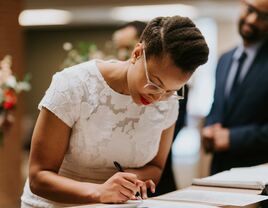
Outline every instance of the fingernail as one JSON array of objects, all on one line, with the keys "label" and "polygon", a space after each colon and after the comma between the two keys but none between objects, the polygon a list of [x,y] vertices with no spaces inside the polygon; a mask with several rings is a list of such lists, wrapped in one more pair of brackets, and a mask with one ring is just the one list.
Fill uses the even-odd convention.
[{"label": "fingernail", "polygon": [[137,200],[141,200],[143,199],[139,196],[137,196],[136,198]]}]

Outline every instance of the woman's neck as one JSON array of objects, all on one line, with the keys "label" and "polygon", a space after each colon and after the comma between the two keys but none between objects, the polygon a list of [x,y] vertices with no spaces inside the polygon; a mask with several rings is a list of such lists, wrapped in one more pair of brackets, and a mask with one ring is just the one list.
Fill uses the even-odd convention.
[{"label": "woman's neck", "polygon": [[123,94],[128,95],[129,93],[127,78],[127,73],[129,65],[129,61],[104,61],[98,63],[98,68],[99,66],[100,71],[108,85],[115,91],[121,94]]}]

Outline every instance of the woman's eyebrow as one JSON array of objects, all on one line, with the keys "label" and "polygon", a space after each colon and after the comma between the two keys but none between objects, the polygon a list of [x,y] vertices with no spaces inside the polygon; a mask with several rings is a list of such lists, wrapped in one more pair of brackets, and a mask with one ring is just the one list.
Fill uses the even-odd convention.
[{"label": "woman's eyebrow", "polygon": [[163,86],[165,89],[165,86],[159,77],[153,74],[151,74],[151,76],[158,80],[160,83],[162,88]]},{"label": "woman's eyebrow", "polygon": [[[163,83],[160,78],[155,75],[151,74],[151,76],[159,81],[161,85],[160,87],[162,87],[162,88],[166,89],[165,85]],[[166,90],[169,91],[178,91],[181,89],[173,89],[171,90]]]}]

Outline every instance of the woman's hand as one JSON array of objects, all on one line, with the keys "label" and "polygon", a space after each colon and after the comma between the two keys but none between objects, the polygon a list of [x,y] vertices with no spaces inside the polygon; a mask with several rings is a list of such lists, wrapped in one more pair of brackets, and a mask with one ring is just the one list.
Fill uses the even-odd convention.
[{"label": "woman's hand", "polygon": [[148,197],[147,193],[147,189],[151,189],[149,190],[153,193],[155,193],[155,187],[156,187],[154,182],[151,180],[147,180],[144,182],[140,181],[138,182],[142,183],[142,186],[140,188],[140,192],[142,199],[147,199]]},{"label": "woman's hand", "polygon": [[121,172],[119,172],[115,174],[104,183],[99,186],[99,201],[102,203],[122,203],[127,201],[128,200],[132,199],[132,200],[136,199],[135,195],[137,191],[139,191],[141,186],[145,183],[143,182],[138,180],[136,175],[131,173]]}]

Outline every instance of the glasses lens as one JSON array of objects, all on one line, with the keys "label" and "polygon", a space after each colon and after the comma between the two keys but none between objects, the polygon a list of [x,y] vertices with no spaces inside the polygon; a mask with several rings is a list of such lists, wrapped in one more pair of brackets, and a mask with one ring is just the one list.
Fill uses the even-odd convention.
[{"label": "glasses lens", "polygon": [[267,21],[268,19],[268,13],[259,11],[255,8],[252,6],[248,4],[247,7],[247,13],[250,14],[254,13],[259,17],[257,18],[261,21]]},{"label": "glasses lens", "polygon": [[181,89],[173,93],[174,94],[170,97],[177,99],[177,100],[181,100],[184,99],[184,92],[185,94],[184,90],[185,92],[184,85]]},{"label": "glasses lens", "polygon": [[258,16],[259,20],[266,22],[268,21],[268,14],[259,13]]},{"label": "glasses lens", "polygon": [[247,5],[247,12],[248,14],[252,14],[252,13],[256,12],[254,8],[249,5]]},{"label": "glasses lens", "polygon": [[144,87],[149,93],[154,94],[163,94],[163,90],[162,90],[158,87],[156,85],[150,84],[146,84]]}]

